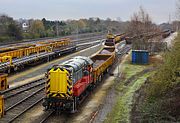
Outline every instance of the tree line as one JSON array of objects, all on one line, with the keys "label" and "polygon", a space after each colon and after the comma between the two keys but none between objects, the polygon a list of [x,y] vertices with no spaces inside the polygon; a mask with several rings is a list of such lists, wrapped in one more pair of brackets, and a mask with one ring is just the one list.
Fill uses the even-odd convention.
[{"label": "tree line", "polygon": [[[34,19],[24,20],[26,21],[22,22],[13,19],[13,18],[6,15],[0,15],[0,29],[1,27],[0,34],[0,41],[23,40],[21,39],[31,39],[47,37],[53,37],[69,35],[76,34],[88,33],[101,32],[106,32],[104,33],[111,32],[113,33],[118,32],[123,32],[125,27],[126,27],[127,23],[118,21],[110,20],[112,19],[108,18],[105,20],[99,18],[95,18],[83,19],[76,20],[58,21],[60,20],[54,21],[48,20],[44,18],[42,20]],[[23,28],[22,25],[24,22],[27,24],[27,28]]]},{"label": "tree line", "polygon": [[0,18],[0,41],[13,40],[21,40],[23,38],[22,35],[21,29],[17,22],[12,19],[14,18],[5,15],[1,15]]},{"label": "tree line", "polygon": [[[123,22],[119,17],[117,21],[108,18],[104,20],[99,18],[95,18],[93,17],[88,19],[70,20],[63,21],[61,20],[51,21],[53,20],[47,20],[46,18],[40,19],[42,20],[37,19],[33,19],[25,20],[24,22],[20,22],[19,20],[14,20],[13,18],[6,15],[0,15],[0,41],[10,41],[26,39],[31,39],[47,37],[54,37],[70,35],[74,34],[91,33],[97,32],[114,33],[122,33],[126,32],[128,33],[130,37],[137,36],[137,40],[133,40],[133,49],[147,49],[148,44],[149,46],[148,39],[144,36],[140,34],[142,34],[147,33],[145,34],[157,33],[162,30],[167,28],[171,28],[173,30],[180,30],[180,21],[178,20],[174,21],[170,23],[165,23],[158,25],[154,23],[153,22],[149,14],[142,8],[144,7],[140,7],[139,11],[134,13],[132,16],[130,21],[127,21]],[[22,29],[22,23],[26,22],[25,23],[29,26],[24,29],[23,27]],[[179,13],[180,12],[179,5],[177,8]]]}]

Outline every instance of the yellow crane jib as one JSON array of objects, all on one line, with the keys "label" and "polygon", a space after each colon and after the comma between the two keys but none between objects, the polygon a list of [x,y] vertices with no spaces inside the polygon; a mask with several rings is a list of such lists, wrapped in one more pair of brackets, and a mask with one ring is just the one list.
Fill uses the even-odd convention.
[{"label": "yellow crane jib", "polygon": [[107,35],[107,39],[114,39],[114,35],[110,33],[108,34]]},{"label": "yellow crane jib", "polygon": [[4,57],[0,57],[0,62],[8,62],[8,60],[11,66],[12,64],[12,56],[2,56]]},{"label": "yellow crane jib", "polygon": [[53,48],[49,46],[47,47],[46,48],[46,52],[52,52],[53,50]]}]

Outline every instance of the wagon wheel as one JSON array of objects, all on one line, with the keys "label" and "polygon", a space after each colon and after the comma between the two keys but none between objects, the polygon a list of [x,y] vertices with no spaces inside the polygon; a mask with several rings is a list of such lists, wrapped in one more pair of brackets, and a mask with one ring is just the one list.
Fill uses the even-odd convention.
[{"label": "wagon wheel", "polygon": [[102,80],[102,75],[100,75],[98,81],[99,82],[103,81]]},{"label": "wagon wheel", "polygon": [[109,66],[106,70],[106,73],[110,72],[109,71]]}]

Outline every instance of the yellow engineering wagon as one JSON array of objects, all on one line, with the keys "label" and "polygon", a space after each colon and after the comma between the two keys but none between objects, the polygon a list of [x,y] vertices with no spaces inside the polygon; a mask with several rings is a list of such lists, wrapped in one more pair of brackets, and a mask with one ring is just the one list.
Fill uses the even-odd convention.
[{"label": "yellow engineering wagon", "polygon": [[7,77],[9,75],[2,73],[0,73],[0,91],[6,90],[8,88],[8,84]]}]

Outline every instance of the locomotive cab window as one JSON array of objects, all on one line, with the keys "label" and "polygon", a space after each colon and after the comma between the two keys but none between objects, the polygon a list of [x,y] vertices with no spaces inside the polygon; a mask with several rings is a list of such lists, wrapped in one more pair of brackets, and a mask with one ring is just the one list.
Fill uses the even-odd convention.
[{"label": "locomotive cab window", "polygon": [[89,75],[89,71],[86,70],[83,72],[84,76],[88,76]]}]

